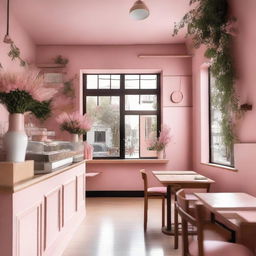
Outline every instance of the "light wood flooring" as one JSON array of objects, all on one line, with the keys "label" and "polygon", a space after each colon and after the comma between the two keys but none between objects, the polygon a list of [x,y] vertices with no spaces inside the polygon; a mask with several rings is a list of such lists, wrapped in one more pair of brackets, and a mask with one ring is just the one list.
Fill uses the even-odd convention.
[{"label": "light wood flooring", "polygon": [[181,256],[181,250],[173,250],[173,237],[164,235],[161,231],[161,200],[150,200],[149,205],[148,229],[145,234],[143,230],[143,198],[87,198],[87,215],[64,252],[62,256]]}]

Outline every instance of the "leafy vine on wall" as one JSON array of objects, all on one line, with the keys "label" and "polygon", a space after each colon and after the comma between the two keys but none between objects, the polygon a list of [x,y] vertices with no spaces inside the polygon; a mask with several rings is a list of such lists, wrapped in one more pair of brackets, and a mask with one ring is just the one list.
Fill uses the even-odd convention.
[{"label": "leafy vine on wall", "polygon": [[194,47],[198,48],[202,45],[206,45],[205,57],[211,59],[211,72],[214,77],[217,90],[214,101],[215,106],[222,112],[221,131],[224,141],[224,142],[228,149],[231,149],[236,139],[234,123],[235,119],[240,112],[234,84],[235,84],[236,77],[231,50],[233,35],[236,31],[233,25],[236,20],[234,17],[230,17],[229,12],[229,5],[227,0],[191,0],[189,5],[194,6],[182,19],[179,23],[175,23],[173,34],[173,36],[178,34],[179,30],[187,26],[187,36],[191,36],[193,41]]}]

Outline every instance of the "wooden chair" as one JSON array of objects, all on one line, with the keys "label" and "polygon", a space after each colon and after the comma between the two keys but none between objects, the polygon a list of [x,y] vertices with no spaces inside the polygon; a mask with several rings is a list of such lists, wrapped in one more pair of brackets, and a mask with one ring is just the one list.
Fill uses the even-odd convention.
[{"label": "wooden chair", "polygon": [[143,169],[141,170],[140,170],[144,184],[144,231],[148,230],[147,229],[148,213],[148,199],[162,199],[162,227],[164,227],[165,223],[165,200],[167,191],[166,187],[148,187],[148,183],[147,174],[145,170]]},{"label": "wooden chair", "polygon": [[[177,204],[175,206],[175,219],[174,232],[175,234],[174,241],[175,239],[174,246],[176,250],[178,247],[178,238],[179,234],[178,227],[178,216],[177,205],[181,207],[186,213],[195,218],[196,217],[195,206],[198,202],[199,202],[197,197],[194,196],[196,195],[190,194],[186,194],[186,190],[182,189],[176,193],[177,200]],[[231,241],[232,237],[232,235],[229,231],[217,224],[211,222],[211,217],[210,212],[208,212],[205,208],[205,213],[204,217],[206,221],[205,220],[204,230],[204,234],[208,240],[230,241]],[[191,233],[194,234],[195,232]]]},{"label": "wooden chair", "polygon": [[[224,241],[216,240],[207,240],[205,233],[208,223],[208,218],[206,215],[206,211],[204,205],[196,203],[195,209],[196,217],[194,217],[189,214],[180,206],[178,202],[176,204],[176,208],[182,220],[182,232],[183,248],[182,255],[185,256],[227,256],[225,255],[232,256],[252,256],[254,255],[251,250],[250,250],[245,246],[241,244],[237,244]],[[193,239],[189,244],[188,233],[188,222],[192,225],[197,227],[197,239]]]}]

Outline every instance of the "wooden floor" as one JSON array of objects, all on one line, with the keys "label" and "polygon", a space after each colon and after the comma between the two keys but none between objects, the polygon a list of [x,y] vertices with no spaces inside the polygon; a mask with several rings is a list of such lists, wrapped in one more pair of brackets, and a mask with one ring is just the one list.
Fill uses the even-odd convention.
[{"label": "wooden floor", "polygon": [[143,226],[143,198],[87,198],[87,214],[86,218],[80,226],[76,233],[64,252],[63,256],[181,256],[181,251],[173,249],[173,237],[167,236],[161,233],[161,200],[150,200],[149,207],[149,219],[147,232],[144,235]]}]

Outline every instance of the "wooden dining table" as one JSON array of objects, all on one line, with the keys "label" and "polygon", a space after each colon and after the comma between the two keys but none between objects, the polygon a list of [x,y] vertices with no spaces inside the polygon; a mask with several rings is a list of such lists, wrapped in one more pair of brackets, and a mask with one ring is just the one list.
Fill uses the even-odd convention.
[{"label": "wooden dining table", "polygon": [[157,178],[157,180],[167,187],[167,222],[166,226],[162,228],[162,232],[168,235],[174,235],[174,231],[172,230],[171,215],[172,200],[171,197],[172,191],[172,187],[187,188],[203,188],[207,190],[207,192],[209,191],[210,187],[210,185],[215,182],[214,181],[193,171],[163,171],[159,174],[160,171],[152,171],[153,175]]},{"label": "wooden dining table", "polygon": [[238,231],[241,222],[256,222],[256,197],[253,196],[246,193],[235,192],[231,193],[230,192],[226,193],[219,193],[195,193],[195,196],[199,198],[208,210],[209,210],[217,217],[228,227],[235,231]]}]

